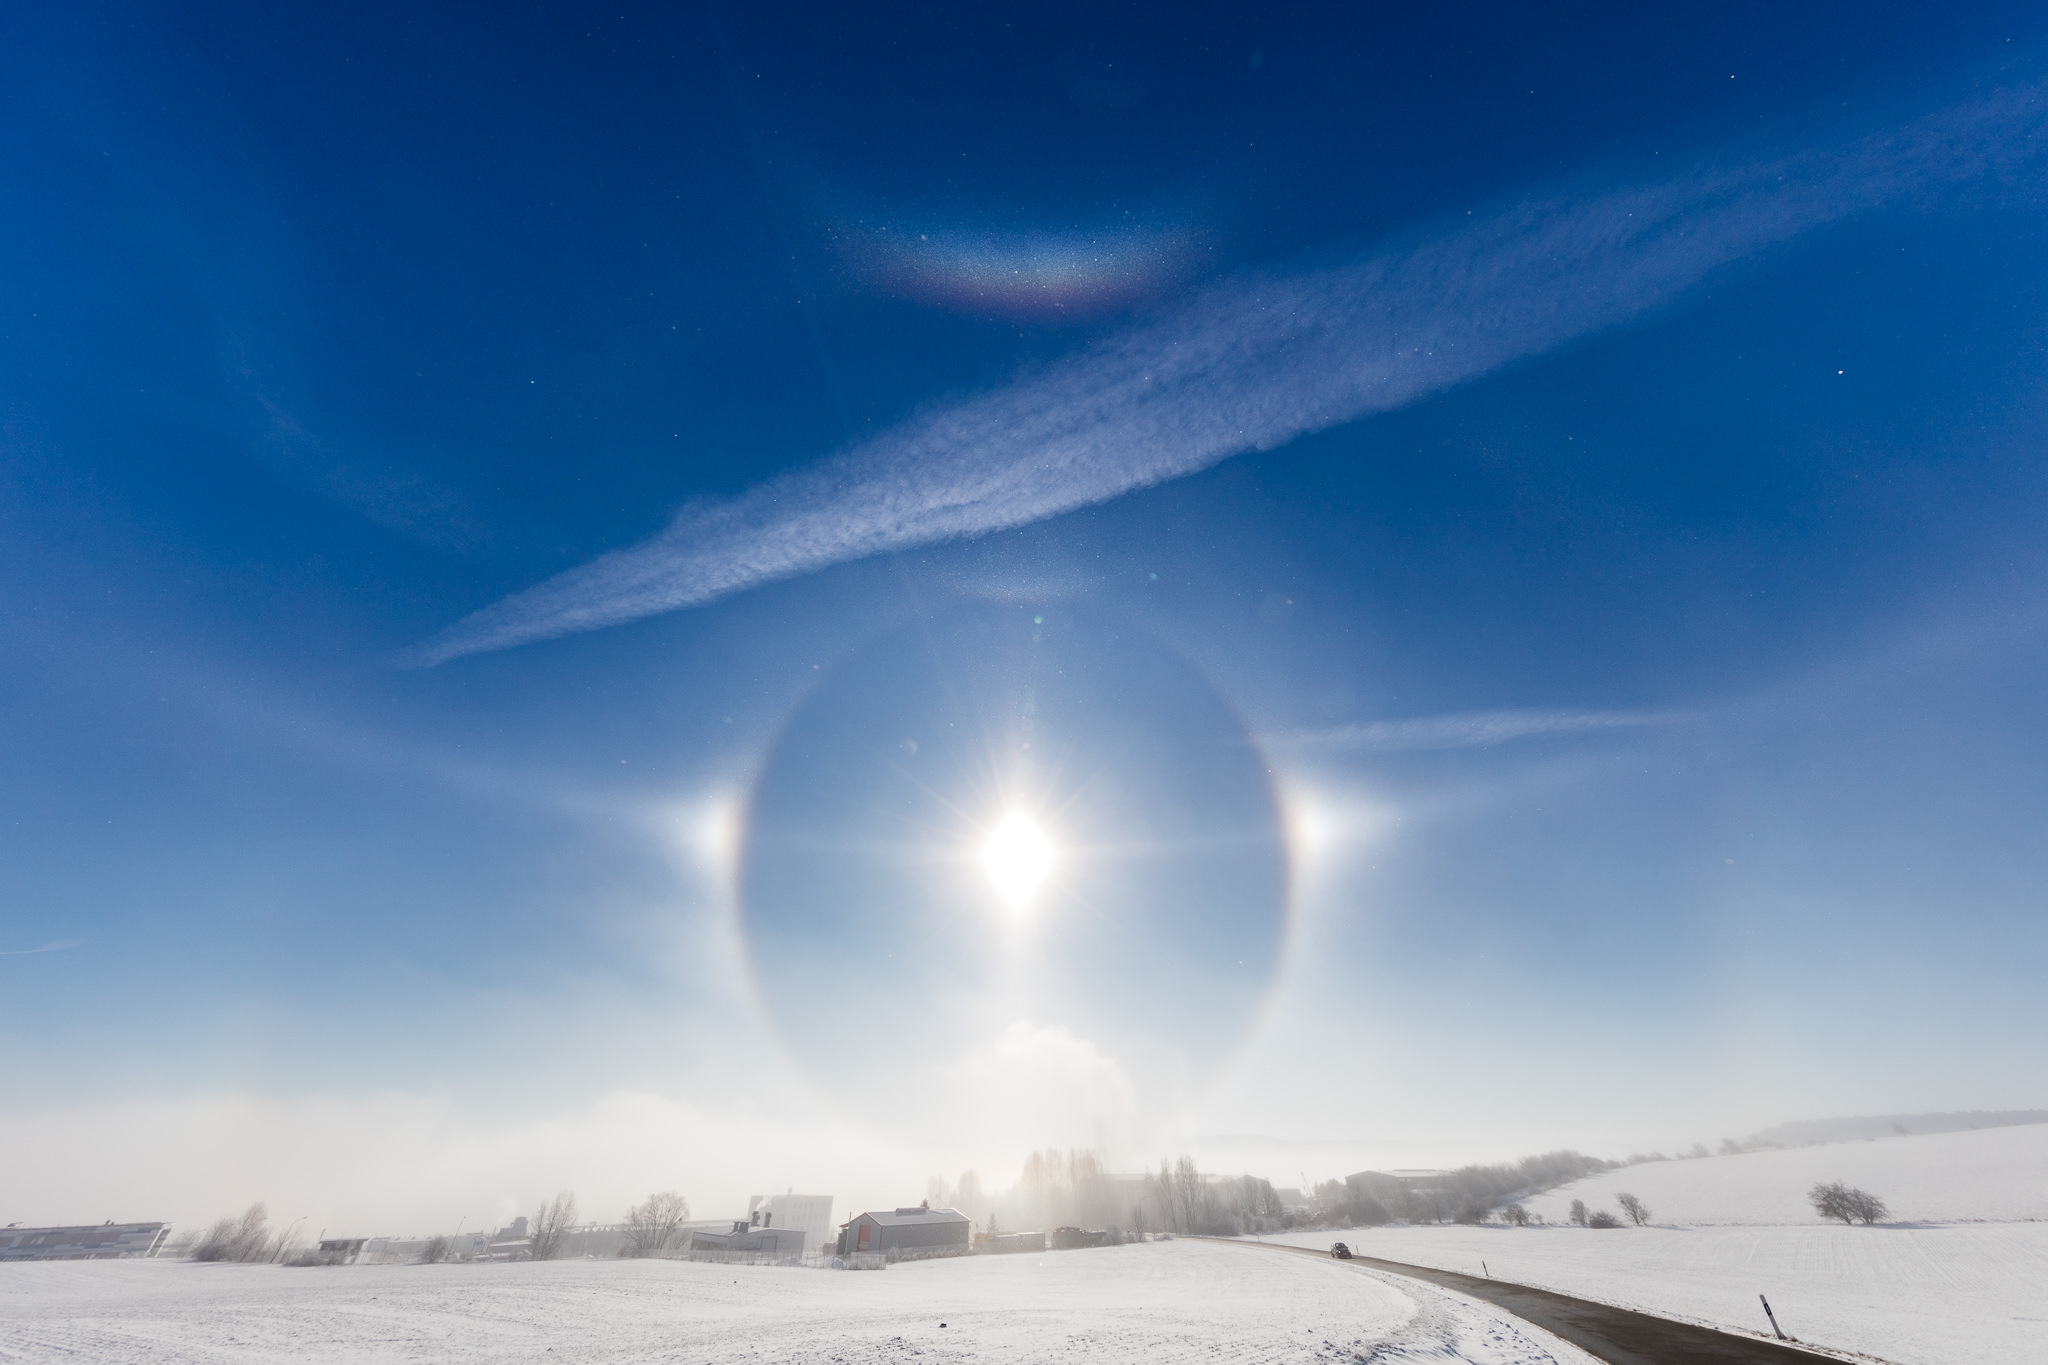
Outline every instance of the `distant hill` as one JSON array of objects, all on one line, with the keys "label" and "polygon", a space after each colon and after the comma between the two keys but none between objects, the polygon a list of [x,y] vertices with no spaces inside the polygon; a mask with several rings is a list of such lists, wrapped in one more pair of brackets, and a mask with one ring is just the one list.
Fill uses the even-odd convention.
[{"label": "distant hill", "polygon": [[1747,1153],[1649,1162],[1591,1176],[1523,1201],[1530,1211],[1555,1224],[1568,1220],[1570,1200],[1581,1199],[1591,1208],[1619,1212],[1619,1192],[1628,1191],[1648,1203],[1655,1223],[1685,1225],[1819,1225],[1820,1219],[1807,1202],[1807,1192],[1816,1182],[1843,1181],[1874,1193],[1889,1203],[1894,1220],[1905,1222],[2014,1222],[2048,1220],[2048,1125],[2012,1124],[1969,1131],[1756,1150]]},{"label": "distant hill", "polygon": [[1976,1111],[1843,1117],[1786,1123],[1760,1131],[1741,1141],[1741,1148],[1789,1147],[1858,1141],[1899,1136],[1926,1135],[2033,1124],[2048,1123],[2048,1110],[2026,1110],[2018,1111]]}]

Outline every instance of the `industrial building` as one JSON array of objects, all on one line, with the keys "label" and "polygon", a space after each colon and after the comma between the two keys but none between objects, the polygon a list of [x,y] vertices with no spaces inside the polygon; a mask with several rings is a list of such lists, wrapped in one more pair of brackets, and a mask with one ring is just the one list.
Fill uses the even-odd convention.
[{"label": "industrial building", "polygon": [[744,1220],[733,1220],[717,1230],[693,1229],[689,1235],[689,1250],[694,1253],[711,1252],[782,1259],[799,1258],[804,1254],[806,1239],[804,1232],[798,1229],[765,1228]]},{"label": "industrial building", "polygon": [[118,1224],[110,1222],[100,1225],[53,1227],[30,1227],[10,1226],[0,1230],[0,1261],[143,1258],[156,1254],[168,1231],[168,1224],[160,1222]]},{"label": "industrial building", "polygon": [[687,1247],[693,1252],[719,1252],[739,1255],[797,1258],[822,1250],[833,1236],[831,1217],[832,1198],[828,1195],[796,1195],[792,1191],[780,1196],[751,1196],[748,1219],[721,1223],[691,1225]]},{"label": "industrial building", "polygon": [[837,1254],[908,1252],[941,1252],[956,1247],[964,1251],[970,1247],[971,1221],[956,1209],[933,1209],[922,1205],[860,1214],[841,1227],[837,1241]]},{"label": "industrial building", "polygon": [[753,1196],[749,1201],[749,1220],[751,1225],[766,1229],[784,1230],[793,1229],[804,1233],[804,1254],[817,1253],[830,1247],[836,1234],[832,1213],[833,1198],[828,1195],[795,1195],[793,1190],[780,1196]]}]

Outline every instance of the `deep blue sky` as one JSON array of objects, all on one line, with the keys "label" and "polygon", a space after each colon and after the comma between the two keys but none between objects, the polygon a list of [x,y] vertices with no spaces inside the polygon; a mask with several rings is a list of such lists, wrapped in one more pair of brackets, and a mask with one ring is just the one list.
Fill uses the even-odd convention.
[{"label": "deep blue sky", "polygon": [[[1187,891],[1179,929],[1161,901],[1000,1000],[1060,1038],[1024,1064],[1062,1098],[1042,1140],[1103,1142],[1124,1165],[1216,1133],[1512,1156],[1522,1144],[1682,1143],[1824,1112],[2038,1104],[2047,873],[2043,559],[2047,153],[2013,132],[2001,177],[1887,161],[1913,188],[1715,262],[1628,309],[1352,421],[1338,415],[1185,476],[973,536],[858,553],[627,623],[418,666],[414,649],[509,595],[660,533],[673,517],[993,395],[1045,393],[1136,337],[1193,327],[1202,307],[1534,213],[1968,113],[2044,79],[2037,6],[1720,5],[1539,7],[147,6],[17,7],[0,26],[0,963],[0,1087],[59,1146],[104,1106],[150,1104],[233,1147],[216,1107],[429,1095],[463,1125],[552,1121],[624,1092],[800,1131],[846,1122],[882,1170],[1007,1161],[1032,1118],[977,1119],[971,1085],[930,1147],[891,1143],[844,1095],[908,1022],[836,1036],[808,980],[794,1003],[747,934],[838,945],[847,982],[886,978],[896,941],[860,916],[913,706],[991,727],[921,789],[969,844],[1008,773],[997,751],[1035,669],[1074,668],[1063,775],[1036,792]],[[836,886],[828,858],[762,863],[794,824],[865,844]],[[208,1140],[162,1178],[226,1201],[248,1194]],[[489,1198],[552,1190],[582,1156],[510,1157]],[[808,1178],[706,1148],[706,1190]],[[79,1207],[95,1176],[58,1177],[26,1217],[145,1216]],[[958,968],[921,930],[901,929],[928,973]]]}]

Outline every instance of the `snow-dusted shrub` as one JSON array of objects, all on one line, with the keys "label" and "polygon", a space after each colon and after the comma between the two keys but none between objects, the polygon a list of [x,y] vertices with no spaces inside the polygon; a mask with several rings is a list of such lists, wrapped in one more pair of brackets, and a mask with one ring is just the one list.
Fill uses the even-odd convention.
[{"label": "snow-dusted shrub", "polygon": [[1838,1182],[1816,1183],[1809,1192],[1808,1200],[1823,1218],[1840,1219],[1846,1225],[1859,1220],[1868,1226],[1889,1216],[1889,1209],[1882,1199],[1866,1191]]},{"label": "snow-dusted shrub", "polygon": [[1588,1218],[1586,1226],[1597,1229],[1607,1229],[1618,1228],[1622,1226],[1620,1220],[1613,1214],[1604,1210],[1593,1212]]},{"label": "snow-dusted shrub", "polygon": [[275,1253],[268,1234],[267,1208],[261,1201],[250,1205],[239,1218],[222,1218],[210,1227],[192,1250],[192,1260],[210,1262],[251,1262],[267,1260]]}]

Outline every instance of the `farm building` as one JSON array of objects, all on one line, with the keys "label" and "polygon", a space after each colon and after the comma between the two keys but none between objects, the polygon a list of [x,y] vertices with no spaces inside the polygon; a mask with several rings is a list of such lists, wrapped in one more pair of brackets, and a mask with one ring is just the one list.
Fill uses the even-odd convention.
[{"label": "farm building", "polygon": [[837,1250],[841,1255],[868,1252],[934,1251],[952,1248],[968,1249],[970,1243],[971,1221],[955,1209],[933,1209],[922,1205],[859,1214],[840,1229]]},{"label": "farm building", "polygon": [[804,1255],[806,1236],[802,1229],[765,1227],[743,1220],[733,1220],[716,1230],[697,1228],[690,1232],[689,1249],[693,1252],[718,1252],[738,1255],[795,1258]]},{"label": "farm building", "polygon": [[140,1258],[152,1255],[161,1245],[169,1226],[159,1222],[119,1224],[110,1222],[100,1225],[53,1227],[28,1227],[10,1226],[0,1230],[0,1261]]}]

